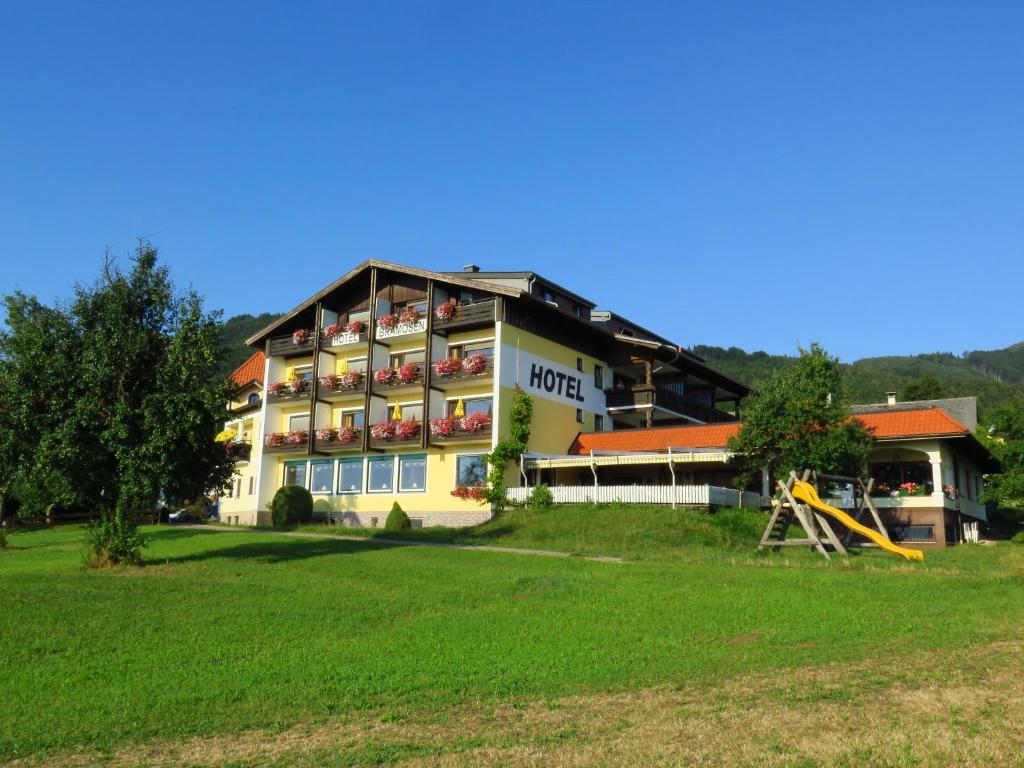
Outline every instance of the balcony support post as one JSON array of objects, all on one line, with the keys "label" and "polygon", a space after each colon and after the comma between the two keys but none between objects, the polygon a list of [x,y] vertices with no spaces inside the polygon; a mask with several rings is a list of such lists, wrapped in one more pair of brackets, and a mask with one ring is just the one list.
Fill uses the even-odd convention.
[{"label": "balcony support post", "polygon": [[363,413],[363,427],[361,439],[361,446],[363,453],[367,452],[369,446],[370,426],[370,409],[373,367],[373,356],[375,340],[377,303],[377,285],[378,271],[377,267],[372,267],[370,274],[370,302],[369,306],[370,312],[367,331],[367,345],[366,368],[364,376],[365,380],[364,408]]},{"label": "balcony support post", "polygon": [[430,385],[432,370],[432,349],[435,293],[433,279],[427,279],[427,309],[424,363],[422,398],[423,405],[422,409],[421,448],[425,450],[429,441],[430,401]]},{"label": "balcony support post", "polygon": [[315,451],[316,407],[318,399],[319,363],[319,357],[321,346],[322,303],[318,301],[315,306],[313,336],[313,350],[312,379],[310,386],[309,430],[307,437],[307,455],[313,455]]}]

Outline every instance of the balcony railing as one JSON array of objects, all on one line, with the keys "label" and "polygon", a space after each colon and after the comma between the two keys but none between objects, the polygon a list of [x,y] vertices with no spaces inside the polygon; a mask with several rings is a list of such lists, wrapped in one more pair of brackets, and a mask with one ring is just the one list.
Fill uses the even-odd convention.
[{"label": "balcony railing", "polygon": [[434,444],[441,444],[451,442],[478,441],[489,442],[492,434],[492,421],[490,417],[478,412],[463,418],[449,416],[430,420],[430,442]]},{"label": "balcony railing", "polygon": [[456,306],[451,318],[447,320],[443,320],[435,316],[433,326],[434,330],[447,332],[473,326],[494,325],[496,318],[496,302],[493,298],[476,303]]},{"label": "balcony railing", "polygon": [[357,333],[347,330],[343,327],[332,327],[323,330],[323,346],[327,348],[332,348],[362,344],[365,345],[368,340],[368,334],[365,328]]},{"label": "balcony railing", "polygon": [[736,420],[733,415],[719,410],[704,403],[699,402],[695,398],[677,393],[660,386],[635,385],[627,388],[606,390],[606,407],[625,409],[654,406],[663,408],[706,423],[726,422]]},{"label": "balcony railing", "polygon": [[308,431],[304,430],[294,430],[290,432],[274,432],[266,434],[264,442],[264,452],[305,452],[308,445]]},{"label": "balcony railing", "polygon": [[[424,316],[415,320],[407,321],[402,321],[393,315],[387,315],[379,319],[378,324],[375,330],[375,338],[378,340],[384,340],[396,337],[422,333],[426,332],[427,320]],[[393,324],[381,324],[385,317],[392,318],[396,318]]]},{"label": "balcony railing", "polygon": [[313,352],[314,344],[314,335],[311,330],[307,330],[304,337],[298,333],[275,337],[270,340],[270,356],[295,356],[301,354]]},{"label": "balcony railing", "polygon": [[487,355],[478,353],[462,358],[446,358],[436,361],[432,365],[431,381],[433,386],[442,387],[469,382],[486,381],[493,377],[494,367],[493,355]]},{"label": "balcony railing", "polygon": [[249,461],[252,449],[252,444],[247,441],[230,441],[225,444],[225,449],[228,455],[236,461]]}]

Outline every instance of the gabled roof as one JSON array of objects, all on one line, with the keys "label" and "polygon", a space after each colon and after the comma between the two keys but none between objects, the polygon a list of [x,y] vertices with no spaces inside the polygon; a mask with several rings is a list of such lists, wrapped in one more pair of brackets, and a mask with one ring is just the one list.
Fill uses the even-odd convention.
[{"label": "gabled roof", "polygon": [[253,383],[263,383],[265,364],[265,357],[263,351],[258,351],[251,356],[230,374],[229,379],[240,387],[245,387]]},{"label": "gabled roof", "polygon": [[381,260],[371,259],[365,261],[273,322],[247,339],[245,343],[250,346],[262,340],[276,329],[324,297],[367,270],[375,267],[434,280],[445,283],[471,289],[483,289],[492,293],[518,298],[523,294],[521,290],[480,280],[472,280],[457,276],[462,273],[445,273],[417,268]]},{"label": "gabled roof", "polygon": [[[568,451],[572,455],[588,454],[592,451],[663,452],[672,449],[692,449],[725,448],[728,438],[737,434],[741,426],[740,421],[717,424],[619,430],[608,432],[579,433]],[[872,433],[876,440],[915,439],[930,437],[961,437],[970,435],[970,431],[939,407],[917,410],[904,410],[855,415]]]},{"label": "gabled roof", "polygon": [[907,410],[918,410],[935,407],[940,408],[950,416],[970,430],[976,429],[978,422],[977,397],[952,398],[897,402],[893,404],[883,403],[863,404],[850,406],[850,413],[861,414]]}]

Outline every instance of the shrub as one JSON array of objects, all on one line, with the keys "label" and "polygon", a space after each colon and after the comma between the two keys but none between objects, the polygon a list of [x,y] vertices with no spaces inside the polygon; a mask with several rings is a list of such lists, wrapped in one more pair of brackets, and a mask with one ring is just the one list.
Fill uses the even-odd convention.
[{"label": "shrub", "polygon": [[385,524],[385,530],[392,531],[403,531],[411,529],[411,522],[408,516],[401,507],[399,503],[395,501],[387,518]]},{"label": "shrub", "polygon": [[541,483],[534,488],[531,492],[527,503],[529,507],[537,511],[543,511],[551,508],[554,502],[552,493],[546,484]]},{"label": "shrub", "polygon": [[147,544],[138,532],[135,522],[126,515],[103,516],[100,520],[90,524],[87,533],[87,551],[86,560],[88,565],[94,568],[111,566],[119,564],[136,565],[141,564],[141,549]]},{"label": "shrub", "polygon": [[6,531],[4,527],[0,527],[0,549],[6,548],[7,544]]},{"label": "shrub", "polygon": [[281,486],[275,494],[271,504],[271,513],[272,523],[274,527],[282,528],[312,522],[313,502],[312,496],[308,490],[299,486],[291,485]]},{"label": "shrub", "polygon": [[1016,544],[1020,544],[1024,545],[1024,530],[1015,534],[1011,539],[1012,542]]}]

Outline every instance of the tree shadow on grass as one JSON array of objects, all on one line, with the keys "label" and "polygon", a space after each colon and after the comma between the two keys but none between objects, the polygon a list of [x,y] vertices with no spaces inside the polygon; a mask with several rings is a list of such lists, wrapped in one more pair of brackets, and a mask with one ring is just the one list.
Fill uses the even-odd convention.
[{"label": "tree shadow on grass", "polygon": [[325,556],[344,554],[357,554],[377,550],[392,549],[403,545],[371,540],[366,542],[328,539],[306,539],[287,537],[275,537],[275,539],[216,547],[197,552],[157,559],[159,563],[178,563],[197,562],[220,559],[257,560],[272,564],[295,561]]}]

